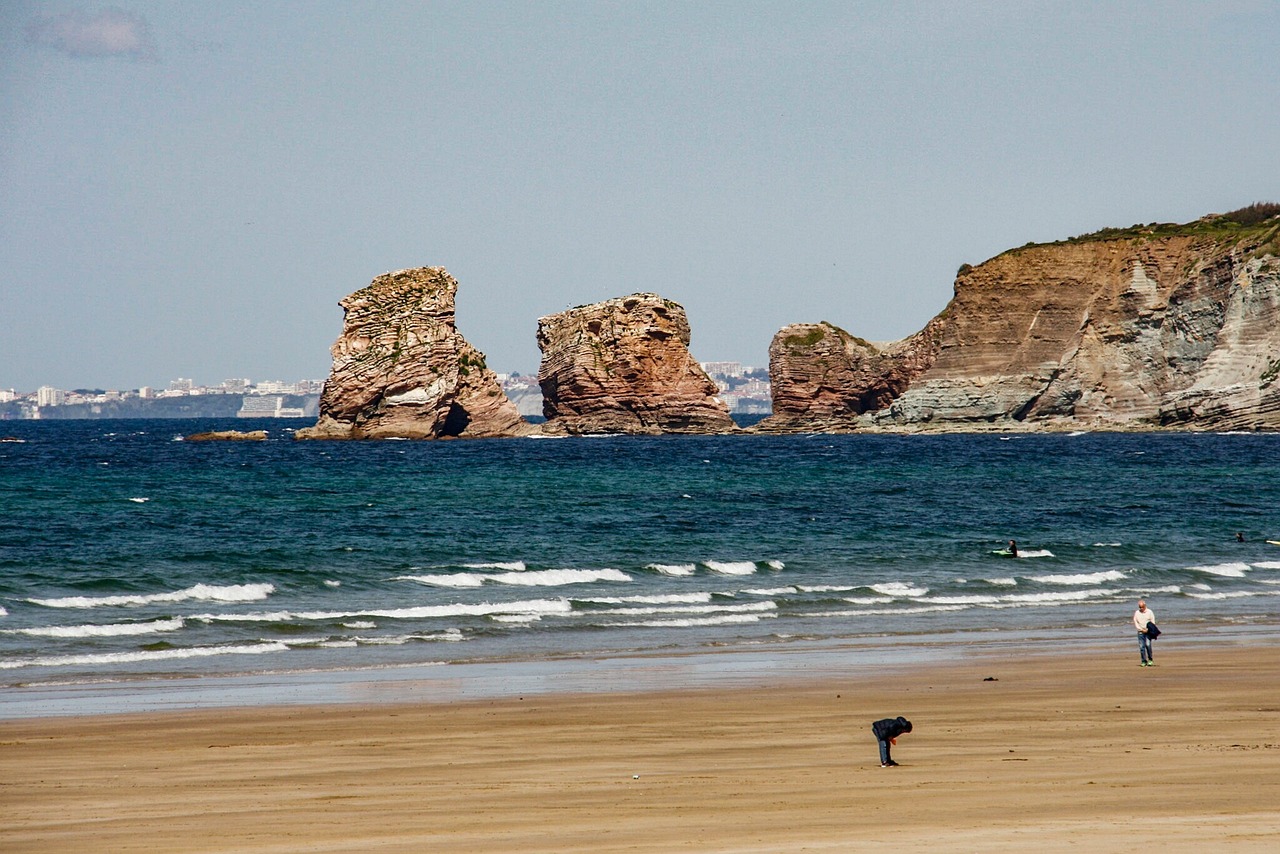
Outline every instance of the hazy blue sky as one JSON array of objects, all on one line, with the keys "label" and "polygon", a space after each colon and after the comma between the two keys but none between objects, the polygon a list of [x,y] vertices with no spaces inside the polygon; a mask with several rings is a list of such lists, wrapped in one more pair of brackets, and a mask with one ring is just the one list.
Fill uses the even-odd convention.
[{"label": "hazy blue sky", "polygon": [[458,327],[498,371],[537,371],[537,317],[634,291],[655,291],[687,307],[696,358],[764,365],[771,336],[786,323],[827,320],[872,341],[910,335],[947,304],[957,268],[1019,245],[1145,221],[1185,221],[1280,195],[1280,2],[1031,3],[465,2],[133,2],[109,5],[2,0],[0,17],[0,387],[130,388],[184,378],[322,379],[343,317],[335,302],[387,270],[440,264],[459,280]]}]

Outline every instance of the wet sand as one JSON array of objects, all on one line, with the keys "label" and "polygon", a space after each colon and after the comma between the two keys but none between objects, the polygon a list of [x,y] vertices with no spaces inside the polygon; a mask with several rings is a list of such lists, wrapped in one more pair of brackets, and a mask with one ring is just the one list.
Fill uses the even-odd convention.
[{"label": "wet sand", "polygon": [[[1159,667],[1139,668],[1131,644],[1073,655],[1047,650],[1022,658],[1007,650],[949,663],[728,688],[542,695],[466,702],[249,708],[0,721],[0,851],[43,851],[787,852],[798,851],[1280,851],[1280,646],[1221,642],[1182,649],[1161,640]],[[901,713],[916,724],[894,749],[899,768],[880,769],[870,722]]]}]

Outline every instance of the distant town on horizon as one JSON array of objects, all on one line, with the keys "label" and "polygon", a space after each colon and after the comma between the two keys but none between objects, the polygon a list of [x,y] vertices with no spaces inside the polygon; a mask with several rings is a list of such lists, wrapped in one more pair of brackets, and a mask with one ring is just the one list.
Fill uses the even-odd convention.
[{"label": "distant town on horizon", "polygon": [[[178,377],[161,390],[148,386],[125,390],[82,388],[67,390],[45,385],[30,393],[0,388],[0,420],[25,420],[128,417],[196,418],[201,417],[315,417],[324,380],[304,379],[289,383],[277,380],[226,379],[215,385],[197,384],[193,379]],[[771,387],[767,370],[727,361],[701,362],[702,368],[721,390],[719,395],[731,413],[765,415],[772,411]],[[498,382],[523,417],[542,416],[542,396],[536,373],[497,373]]]}]

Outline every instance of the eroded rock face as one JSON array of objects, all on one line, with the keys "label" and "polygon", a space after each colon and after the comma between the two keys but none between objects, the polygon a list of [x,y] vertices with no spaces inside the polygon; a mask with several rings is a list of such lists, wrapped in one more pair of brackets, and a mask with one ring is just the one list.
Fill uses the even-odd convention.
[{"label": "eroded rock face", "polygon": [[839,432],[858,429],[860,415],[886,408],[933,363],[938,351],[938,320],[933,321],[918,334],[882,348],[829,323],[787,325],[775,335],[769,349],[771,382],[773,387],[773,414],[755,427],[758,432],[783,432],[806,431]]},{"label": "eroded rock face", "polygon": [[580,307],[539,319],[537,340],[543,354],[539,377],[544,399],[544,432],[554,434],[628,433],[632,434],[736,432],[725,404],[716,397],[718,389],[689,353],[690,329],[684,309],[678,304],[647,292]]},{"label": "eroded rock face", "polygon": [[[1280,428],[1280,218],[1238,229],[1208,222],[1022,248],[960,272],[952,301],[920,334],[880,350],[829,327],[786,327],[771,346],[771,370],[780,430],[830,413],[840,427],[903,429],[1149,429],[1163,426],[1202,429]],[[803,346],[795,345],[822,329],[822,339]]]},{"label": "eroded rock face", "polygon": [[1261,249],[1258,239],[1238,241],[1182,235],[1167,238],[1041,246],[1008,253],[960,275],[948,312],[936,362],[884,413],[884,421],[1054,425],[1098,429],[1133,429],[1177,425],[1201,428],[1280,426],[1280,387],[1266,379],[1267,370],[1280,361],[1280,260]]},{"label": "eroded rock face", "polygon": [[533,432],[501,390],[495,374],[487,367],[485,357],[460,335],[455,326],[455,296],[458,283],[441,267],[427,267],[388,273],[339,302],[345,313],[343,331],[331,349],[333,367],[322,392],[318,424],[295,433],[298,439],[433,438],[515,436]]}]

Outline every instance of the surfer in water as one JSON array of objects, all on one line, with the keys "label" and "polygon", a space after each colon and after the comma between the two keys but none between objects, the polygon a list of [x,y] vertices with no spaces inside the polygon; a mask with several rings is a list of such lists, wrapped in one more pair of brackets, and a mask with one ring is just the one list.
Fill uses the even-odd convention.
[{"label": "surfer in water", "polygon": [[1011,539],[1008,543],[1007,549],[1010,555],[1016,558],[1018,554],[1018,550],[1016,541]]}]

